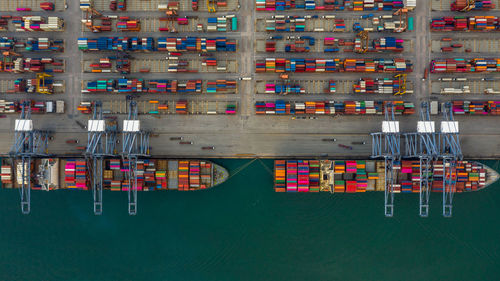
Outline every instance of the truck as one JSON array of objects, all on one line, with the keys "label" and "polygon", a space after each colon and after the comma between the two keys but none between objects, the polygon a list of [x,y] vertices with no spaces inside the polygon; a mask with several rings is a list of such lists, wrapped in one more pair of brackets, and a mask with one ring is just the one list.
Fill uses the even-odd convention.
[{"label": "truck", "polygon": [[439,104],[438,101],[431,101],[430,104],[430,114],[433,115],[437,115],[438,113],[439,108]]},{"label": "truck", "polygon": [[63,114],[65,111],[65,102],[61,100],[57,100],[59,101],[56,101],[56,113],[61,114]]},{"label": "truck", "polygon": [[52,101],[46,101],[46,113],[53,113],[55,111],[54,106],[54,102]]}]

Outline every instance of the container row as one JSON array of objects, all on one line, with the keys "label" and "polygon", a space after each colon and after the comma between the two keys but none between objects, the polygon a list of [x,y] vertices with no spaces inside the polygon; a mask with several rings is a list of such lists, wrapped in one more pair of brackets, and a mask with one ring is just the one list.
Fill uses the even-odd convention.
[{"label": "container row", "polygon": [[[154,116],[172,114],[188,115],[218,115],[222,114],[229,115],[236,115],[238,103],[234,101],[201,101],[193,100],[189,101],[185,100],[147,100],[149,101],[139,100],[137,102],[138,113],[142,115],[152,115]],[[102,101],[102,105],[103,113],[108,114],[128,114],[128,106],[125,99],[120,99],[118,100],[108,100]],[[84,114],[92,114],[92,101],[83,101],[78,105],[77,110]]]},{"label": "container row", "polygon": [[228,39],[225,37],[207,38],[193,37],[161,37],[156,39],[152,37],[139,38],[137,37],[101,37],[93,39],[87,38],[78,38],[78,48],[83,51],[101,51],[105,50],[114,51],[157,51],[180,52],[236,52],[236,40]]},{"label": "container row", "polygon": [[500,72],[500,58],[493,58],[487,59],[483,58],[463,59],[457,58],[455,59],[435,59],[431,61],[430,69],[431,73],[454,73],[461,72],[465,73],[488,72]]},{"label": "container row", "polygon": [[290,72],[384,72],[397,73],[412,72],[412,65],[411,61],[402,58],[386,59],[304,59],[267,58],[265,59],[256,61],[256,73],[269,72],[281,73]]},{"label": "container row", "polygon": [[[257,115],[292,115],[296,114],[331,115],[337,114],[350,115],[371,115],[375,114],[380,115],[384,114],[384,109],[388,101],[315,101],[295,102],[279,100],[274,101],[258,101],[255,103]],[[399,101],[392,101],[395,107],[395,113],[397,114],[410,115],[415,113],[414,103],[409,102]]]},{"label": "container row", "polygon": [[411,9],[416,7],[416,1],[388,0],[341,0],[343,1],[335,0],[299,0],[255,0],[256,8],[257,11],[275,11],[296,10],[301,9],[305,10],[334,11],[390,11],[406,7],[406,8]]},{"label": "container row", "polygon": [[64,52],[64,40],[60,39],[38,38],[26,38],[0,37],[0,50],[4,51],[25,52],[51,51],[54,52]]},{"label": "container row", "polygon": [[447,16],[449,17],[436,18],[432,19],[430,26],[432,31],[480,31],[484,32],[493,31],[500,31],[500,25],[498,17],[494,16]]},{"label": "container row", "polygon": [[112,92],[115,93],[162,93],[181,94],[197,94],[201,93],[212,94],[232,94],[237,92],[237,81],[231,80],[203,80],[199,79],[195,80],[170,80],[160,79],[154,80],[132,79],[120,79],[114,79],[100,80],[84,82],[84,87],[82,93]]}]

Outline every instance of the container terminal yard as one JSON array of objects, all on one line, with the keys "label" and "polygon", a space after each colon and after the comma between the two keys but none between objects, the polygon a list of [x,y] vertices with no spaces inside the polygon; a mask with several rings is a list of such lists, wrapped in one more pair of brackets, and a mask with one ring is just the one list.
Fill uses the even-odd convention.
[{"label": "container terminal yard", "polygon": [[[399,168],[404,157],[444,166],[443,197],[447,203],[457,187],[449,187],[460,167],[469,165],[461,159],[490,159],[500,157],[497,119],[500,112],[500,28],[498,0],[428,0],[424,1],[398,0],[202,0],[5,0],[0,3],[0,117],[0,154],[27,161],[49,157],[84,159],[93,163],[87,175],[102,183],[99,165],[110,166],[103,159],[121,158],[127,166],[144,165],[142,158],[177,159],[217,158],[358,159],[379,158],[392,176],[384,176],[386,185],[395,186],[399,176],[390,172]],[[462,191],[497,177],[489,171],[490,178],[478,179],[487,171],[473,162],[472,181],[464,181]],[[391,215],[394,188],[386,188],[386,215]],[[136,194],[129,192],[129,212],[134,213]],[[137,178],[136,169],[129,168],[129,187]],[[442,213],[452,215],[449,205]]]}]

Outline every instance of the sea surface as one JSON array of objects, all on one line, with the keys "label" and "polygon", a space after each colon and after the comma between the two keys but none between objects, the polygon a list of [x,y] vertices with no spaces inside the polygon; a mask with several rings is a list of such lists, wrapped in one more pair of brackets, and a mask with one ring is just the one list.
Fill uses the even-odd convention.
[{"label": "sea surface", "polygon": [[[0,190],[0,280],[185,280],[189,281],[204,280],[414,280],[500,280],[500,183],[479,192],[454,195],[453,218],[443,218],[441,214],[441,194],[432,194],[430,217],[425,219],[418,217],[418,194],[397,195],[395,206],[395,218],[384,218],[384,194],[379,192],[360,194],[290,194],[273,192],[273,162],[269,160],[217,160],[233,174],[226,183],[213,189],[195,192],[140,192],[138,200],[138,216],[127,215],[127,194],[123,192],[104,192],[104,212],[102,216],[93,216],[91,192],[77,191],[32,192],[32,213],[26,216],[20,213],[18,190]],[[499,167],[498,161],[487,161],[488,165]]]}]

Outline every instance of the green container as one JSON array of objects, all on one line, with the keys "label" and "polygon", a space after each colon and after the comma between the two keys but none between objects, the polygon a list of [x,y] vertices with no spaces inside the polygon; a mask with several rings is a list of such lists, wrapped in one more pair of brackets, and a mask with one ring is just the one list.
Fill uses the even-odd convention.
[{"label": "green container", "polygon": [[232,18],[231,23],[232,23],[231,28],[232,31],[237,31],[237,18],[236,16]]}]

